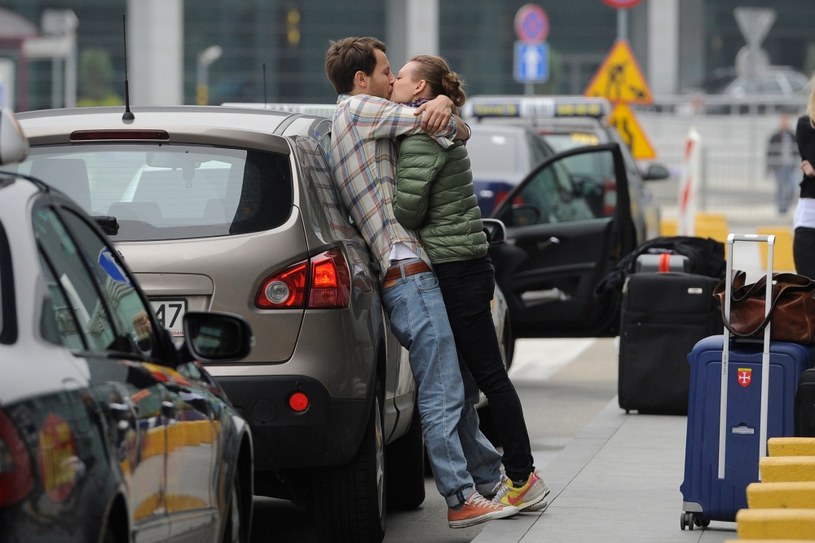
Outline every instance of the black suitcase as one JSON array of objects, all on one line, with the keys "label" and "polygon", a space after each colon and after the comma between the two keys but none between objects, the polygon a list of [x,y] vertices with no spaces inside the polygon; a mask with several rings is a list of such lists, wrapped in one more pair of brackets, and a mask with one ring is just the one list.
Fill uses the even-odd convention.
[{"label": "black suitcase", "polygon": [[794,430],[795,436],[804,437],[815,437],[815,368],[806,370],[801,374],[796,394],[794,412]]},{"label": "black suitcase", "polygon": [[618,361],[618,405],[627,412],[635,410],[641,413],[683,415],[687,414],[690,371],[687,356],[699,340],[709,336],[722,333],[723,326],[719,302],[712,294],[719,279],[703,275],[670,272],[632,274],[627,279],[623,294]]}]

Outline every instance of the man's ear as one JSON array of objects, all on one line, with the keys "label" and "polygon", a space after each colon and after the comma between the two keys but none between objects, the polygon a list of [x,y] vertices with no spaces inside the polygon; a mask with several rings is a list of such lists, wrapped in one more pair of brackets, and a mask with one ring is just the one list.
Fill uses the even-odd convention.
[{"label": "man's ear", "polygon": [[367,88],[368,82],[368,77],[362,70],[358,70],[354,75],[354,82],[355,86],[362,88]]}]

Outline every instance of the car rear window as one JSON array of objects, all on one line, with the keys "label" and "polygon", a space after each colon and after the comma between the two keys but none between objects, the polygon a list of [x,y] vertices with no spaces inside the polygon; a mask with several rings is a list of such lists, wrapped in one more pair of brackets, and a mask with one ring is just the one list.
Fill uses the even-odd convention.
[{"label": "car rear window", "polygon": [[118,233],[109,235],[115,241],[166,240],[242,234],[271,229],[283,224],[291,213],[293,196],[291,167],[288,155],[251,150],[205,146],[162,144],[89,144],[33,148],[28,160],[20,166],[20,172],[35,176],[64,191],[91,215],[114,217],[118,226]]}]

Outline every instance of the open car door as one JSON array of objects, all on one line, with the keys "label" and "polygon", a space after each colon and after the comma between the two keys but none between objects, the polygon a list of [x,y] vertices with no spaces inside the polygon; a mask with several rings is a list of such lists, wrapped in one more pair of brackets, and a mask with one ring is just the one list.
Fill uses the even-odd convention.
[{"label": "open car door", "polygon": [[[507,300],[513,331],[516,337],[600,337],[617,335],[620,309],[620,293],[615,291],[596,296],[595,288],[603,277],[611,271],[622,257],[635,249],[636,244],[625,165],[617,143],[572,149],[559,154],[543,162],[522,181],[493,212],[492,217],[501,220],[506,226],[506,242],[492,245],[490,251],[496,271],[496,279]],[[588,174],[585,166],[589,161],[596,165]]]}]

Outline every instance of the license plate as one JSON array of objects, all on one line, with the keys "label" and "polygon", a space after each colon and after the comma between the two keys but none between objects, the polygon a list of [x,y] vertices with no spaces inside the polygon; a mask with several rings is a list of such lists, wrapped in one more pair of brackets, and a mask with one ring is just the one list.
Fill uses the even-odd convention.
[{"label": "license plate", "polygon": [[183,318],[186,311],[186,300],[162,300],[160,301],[150,301],[151,305],[159,321],[164,328],[168,329],[173,337],[183,337]]}]

